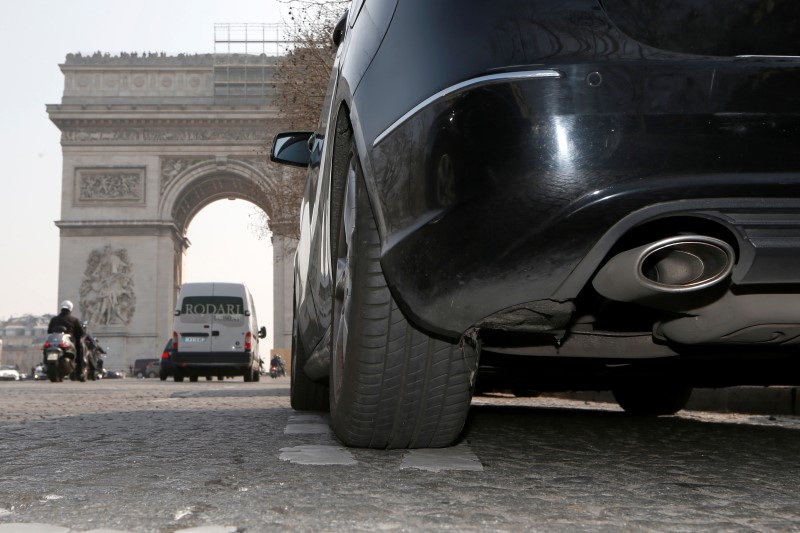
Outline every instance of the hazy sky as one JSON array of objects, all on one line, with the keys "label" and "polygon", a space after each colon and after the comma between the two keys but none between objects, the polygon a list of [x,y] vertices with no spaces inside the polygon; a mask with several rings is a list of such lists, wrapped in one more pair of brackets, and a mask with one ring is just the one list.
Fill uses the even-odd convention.
[{"label": "hazy sky", "polygon": [[[62,164],[59,130],[48,118],[44,105],[61,103],[64,81],[59,66],[70,52],[88,54],[99,51],[117,55],[122,52],[210,53],[214,51],[214,23],[270,23],[283,21],[287,7],[277,0],[27,0],[4,3],[0,44],[5,58],[0,83],[0,146],[3,170],[0,210],[0,319],[26,314],[56,313],[58,292],[59,231],[53,222],[61,218],[60,207]],[[246,282],[253,292],[260,322],[271,328],[271,268],[271,252],[266,241],[258,241],[264,256],[249,262],[220,263],[253,243],[256,238],[247,223],[254,207],[244,201],[221,201],[208,206],[189,224],[188,235],[193,244],[184,260],[185,281],[221,279],[220,271],[228,278]],[[220,234],[213,229],[224,216],[227,228],[236,227],[237,231]],[[229,246],[233,254],[219,252]]]}]

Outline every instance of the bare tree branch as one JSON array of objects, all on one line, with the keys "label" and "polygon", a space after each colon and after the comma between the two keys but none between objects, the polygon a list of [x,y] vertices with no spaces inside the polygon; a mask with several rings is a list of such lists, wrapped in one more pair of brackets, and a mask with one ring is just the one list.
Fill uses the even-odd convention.
[{"label": "bare tree branch", "polygon": [[[299,131],[311,131],[316,129],[335,57],[335,49],[331,40],[333,27],[350,2],[346,0],[278,0],[288,6],[292,24],[286,38],[295,44],[278,63],[273,78],[275,97],[273,103],[277,108],[287,129]],[[301,204],[306,174],[305,170],[282,166],[282,173],[276,190],[270,191],[271,205],[271,219],[267,220],[265,214],[259,210],[255,214],[258,237],[277,235],[294,239],[299,239],[299,211]]]}]

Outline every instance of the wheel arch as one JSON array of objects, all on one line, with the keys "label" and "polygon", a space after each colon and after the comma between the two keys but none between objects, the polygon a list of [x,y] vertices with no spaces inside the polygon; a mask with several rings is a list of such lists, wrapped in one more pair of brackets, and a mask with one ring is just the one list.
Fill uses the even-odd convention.
[{"label": "wheel arch", "polygon": [[[336,263],[334,259],[337,255],[338,245],[338,227],[332,222],[339,220],[342,214],[345,186],[349,165],[351,147],[353,143],[354,131],[350,114],[350,106],[343,100],[338,107],[334,124],[332,153],[330,164],[330,207],[328,237],[330,245],[330,256],[332,263]],[[331,264],[331,272],[335,274],[336,264]]]}]

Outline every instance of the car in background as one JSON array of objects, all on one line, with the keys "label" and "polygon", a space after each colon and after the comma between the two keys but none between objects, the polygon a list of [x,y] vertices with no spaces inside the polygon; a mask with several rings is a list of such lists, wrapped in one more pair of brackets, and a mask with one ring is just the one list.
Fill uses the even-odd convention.
[{"label": "car in background", "polygon": [[161,361],[157,360],[146,365],[144,373],[145,377],[149,378],[153,378],[160,377],[160,371]]},{"label": "car in background", "polygon": [[454,443],[464,425],[474,387],[541,391],[610,390],[628,414],[669,415],[683,408],[693,387],[800,384],[800,268],[800,159],[796,156],[800,133],[800,1],[743,0],[733,3],[698,0],[544,0],[535,2],[464,0],[354,0],[332,33],[337,52],[317,131],[277,134],[270,160],[307,168],[294,275],[291,403],[295,409],[330,410],[334,433],[347,445],[378,448],[439,447]]},{"label": "car in background", "polygon": [[0,367],[0,381],[19,381],[21,378],[20,372],[13,367],[9,365],[4,365],[6,366]]},{"label": "car in background", "polygon": [[159,369],[159,377],[162,381],[166,381],[170,377],[174,375],[174,363],[171,358],[173,351],[173,341],[170,337],[167,341],[162,351]]},{"label": "car in background", "polygon": [[139,378],[150,377],[147,374],[147,366],[152,363],[160,361],[156,358],[143,358],[141,359],[136,359],[133,364],[131,372],[133,377]]},{"label": "car in background", "polygon": [[126,376],[126,372],[119,370],[114,370],[104,369],[102,372],[102,379],[124,379]]}]

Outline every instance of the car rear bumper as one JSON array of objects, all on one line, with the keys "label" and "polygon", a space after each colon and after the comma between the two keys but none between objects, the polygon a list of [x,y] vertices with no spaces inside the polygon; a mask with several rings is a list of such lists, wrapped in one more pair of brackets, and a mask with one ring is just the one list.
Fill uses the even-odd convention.
[{"label": "car rear bumper", "polygon": [[181,352],[174,352],[170,366],[161,368],[171,375],[178,373],[185,375],[223,375],[227,376],[234,375],[241,375],[253,369],[254,362],[252,353],[209,352],[203,353]]},{"label": "car rear bumper", "polygon": [[659,218],[690,217],[719,228],[734,243],[738,256],[732,279],[739,284],[798,284],[800,276],[791,263],[800,253],[800,159],[796,155],[800,134],[800,65],[791,61],[731,59],[684,61],[629,61],[547,65],[546,70],[560,74],[539,79],[497,78],[490,83],[466,84],[408,113],[378,136],[365,168],[382,226],[384,272],[396,298],[410,319],[431,332],[454,338],[493,314],[522,303],[575,298],[620,237],[633,228]]}]

